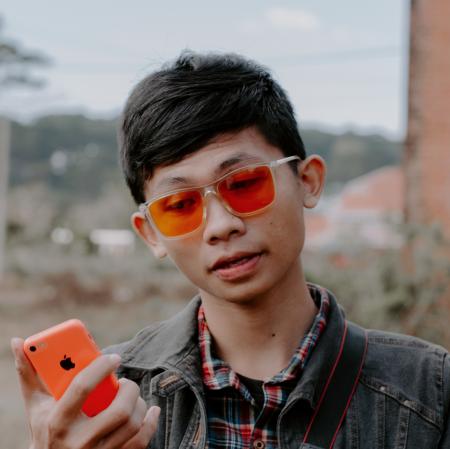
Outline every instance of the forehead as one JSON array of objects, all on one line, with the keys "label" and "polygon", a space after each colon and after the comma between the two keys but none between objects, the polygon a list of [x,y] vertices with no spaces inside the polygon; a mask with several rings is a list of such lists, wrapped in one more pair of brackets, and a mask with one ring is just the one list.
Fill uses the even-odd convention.
[{"label": "forehead", "polygon": [[253,163],[266,162],[283,157],[282,152],[277,148],[269,144],[257,130],[250,128],[237,133],[220,135],[204,147],[176,163],[166,166],[156,168],[151,179],[146,182],[145,189],[146,199],[175,189],[206,184],[233,169]]}]

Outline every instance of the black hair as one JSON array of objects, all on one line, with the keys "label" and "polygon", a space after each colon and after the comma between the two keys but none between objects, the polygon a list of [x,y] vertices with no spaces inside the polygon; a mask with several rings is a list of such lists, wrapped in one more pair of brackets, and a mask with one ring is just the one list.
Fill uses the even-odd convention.
[{"label": "black hair", "polygon": [[285,92],[264,66],[237,54],[201,54],[184,50],[177,59],[141,80],[132,91],[125,105],[119,131],[120,156],[122,168],[133,198],[138,204],[145,201],[144,193],[145,181],[151,177],[155,168],[177,162],[201,148],[219,134],[239,131],[254,125],[270,145],[277,146],[286,156],[297,155],[303,160],[306,156],[304,145],[300,135],[292,106]]}]

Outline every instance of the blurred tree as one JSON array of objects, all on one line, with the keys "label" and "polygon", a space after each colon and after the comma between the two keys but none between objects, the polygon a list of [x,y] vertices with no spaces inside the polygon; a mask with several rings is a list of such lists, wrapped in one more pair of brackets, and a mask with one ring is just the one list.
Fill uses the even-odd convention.
[{"label": "blurred tree", "polygon": [[40,87],[44,84],[44,80],[30,74],[30,67],[48,65],[50,61],[48,57],[37,51],[25,50],[16,42],[7,38],[3,35],[4,21],[0,15],[0,90],[14,86]]},{"label": "blurred tree", "polygon": [[354,178],[386,165],[397,165],[401,162],[402,148],[400,142],[391,140],[379,135],[359,135],[349,131],[340,135],[332,134],[317,130],[300,130],[307,149],[307,154],[316,153],[323,157],[327,163],[328,168],[327,181],[328,187],[339,184],[341,185]]},{"label": "blurred tree", "polygon": [[[25,50],[17,43],[3,36],[3,20],[0,15],[0,93],[5,90],[14,86],[41,87],[44,83],[43,79],[34,76],[30,74],[30,68],[39,65],[45,65],[49,63],[49,59],[42,54],[35,51]],[[4,270],[4,253],[6,234],[6,225],[7,195],[9,175],[10,129],[9,123],[7,119],[0,117],[0,127],[1,131],[0,140],[0,276],[1,278]]]}]

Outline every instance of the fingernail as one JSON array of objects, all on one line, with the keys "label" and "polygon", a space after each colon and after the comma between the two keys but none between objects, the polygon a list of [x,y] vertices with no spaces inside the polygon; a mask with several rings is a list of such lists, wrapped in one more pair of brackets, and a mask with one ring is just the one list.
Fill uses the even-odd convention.
[{"label": "fingernail", "polygon": [[20,339],[16,337],[13,337],[10,342],[11,347],[12,351],[15,356],[17,355],[16,351],[20,341]]},{"label": "fingernail", "polygon": [[109,358],[111,361],[115,366],[119,366],[121,362],[121,358],[120,355],[116,354],[111,354],[110,353]]},{"label": "fingernail", "polygon": [[152,420],[157,420],[159,417],[161,411],[160,407],[156,406],[152,406],[150,412]]}]

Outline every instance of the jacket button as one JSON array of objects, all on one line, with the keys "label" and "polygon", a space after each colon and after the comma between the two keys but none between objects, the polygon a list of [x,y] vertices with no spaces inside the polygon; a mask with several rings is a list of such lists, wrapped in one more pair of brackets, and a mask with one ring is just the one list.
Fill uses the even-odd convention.
[{"label": "jacket button", "polygon": [[264,449],[265,447],[265,443],[263,441],[259,440],[255,440],[253,444],[253,448],[256,449]]}]

